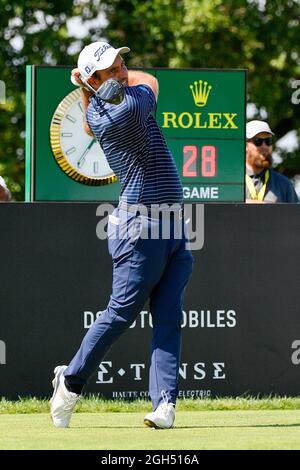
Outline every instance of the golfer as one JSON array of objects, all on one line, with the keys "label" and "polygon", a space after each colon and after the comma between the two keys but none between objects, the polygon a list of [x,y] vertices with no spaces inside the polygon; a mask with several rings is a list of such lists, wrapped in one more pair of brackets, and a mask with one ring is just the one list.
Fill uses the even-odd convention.
[{"label": "golfer", "polygon": [[[106,309],[90,328],[75,355],[68,366],[56,366],[53,383],[54,391],[51,401],[51,413],[54,425],[58,427],[68,427],[73,410],[89,377],[97,370],[107,351],[135,320],[149,297],[153,324],[149,381],[149,389],[153,410],[145,416],[144,422],[147,426],[159,428],[172,428],[175,417],[175,406],[178,393],[178,375],[180,358],[181,326],[184,291],[192,271],[193,258],[186,245],[182,204],[182,187],[176,165],[153,115],[158,94],[158,82],[154,76],[138,71],[127,71],[122,55],[130,51],[128,47],[115,48],[104,42],[95,42],[85,47],[78,57],[78,68],[73,70],[72,79],[82,86],[83,102],[86,112],[85,130],[96,137],[102,148],[110,166],[119,179],[121,188],[119,205],[109,218],[108,231],[108,247],[113,263],[113,277],[112,292]],[[97,94],[99,87],[110,78],[115,79],[124,86],[124,99],[117,105],[102,101]],[[163,228],[165,220],[169,221],[169,233],[167,237]]]}]

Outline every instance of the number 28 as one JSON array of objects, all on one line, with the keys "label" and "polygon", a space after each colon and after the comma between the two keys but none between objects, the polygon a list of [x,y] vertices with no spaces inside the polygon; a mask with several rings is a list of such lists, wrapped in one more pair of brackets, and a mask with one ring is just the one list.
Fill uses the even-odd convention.
[{"label": "number 28", "polygon": [[[195,177],[199,176],[199,170],[198,159],[199,155],[198,151],[198,147],[194,145],[187,145],[183,147],[183,177]],[[201,149],[201,175],[204,177],[215,177],[217,170],[217,150],[215,146],[203,146]]]}]

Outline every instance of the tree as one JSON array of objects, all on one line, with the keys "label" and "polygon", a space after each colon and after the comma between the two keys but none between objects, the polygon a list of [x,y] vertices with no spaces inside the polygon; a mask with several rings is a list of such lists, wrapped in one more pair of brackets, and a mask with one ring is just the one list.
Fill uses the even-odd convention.
[{"label": "tree", "polygon": [[[300,25],[300,0],[177,0],[107,0],[103,3],[98,0],[66,0],[62,3],[52,0],[51,4],[41,0],[31,1],[15,1],[1,0],[0,31],[0,52],[1,80],[5,81],[7,98],[6,105],[0,105],[0,128],[1,136],[0,159],[0,171],[9,177],[9,185],[16,199],[23,199],[24,190],[25,68],[25,64],[76,64],[77,51],[72,54],[70,47],[76,43],[79,49],[86,43],[105,37],[115,45],[129,44],[133,51],[126,59],[129,66],[154,67],[158,66],[177,67],[248,68],[248,101],[255,105],[253,118],[267,118],[278,139],[293,129],[297,130],[299,140],[300,118],[300,105],[292,102],[293,87],[300,74]],[[102,11],[106,14],[107,24],[96,28],[89,23],[87,36],[82,41],[68,35],[67,20],[78,15],[84,22],[96,17]],[[283,161],[278,169],[290,177],[300,173],[300,151],[289,154],[282,152]],[[23,47],[14,48],[18,42]]]},{"label": "tree", "polygon": [[[67,65],[76,63],[77,54],[71,54],[68,49],[77,39],[68,35],[67,20],[75,16],[80,16],[83,21],[96,18],[99,13],[96,2],[87,6],[87,2],[68,0],[61,2],[55,1],[51,3],[41,0],[22,1],[0,0],[1,9],[0,22],[0,80],[5,83],[6,99],[4,104],[0,104],[0,133],[1,137],[0,154],[0,174],[4,175],[15,200],[24,200],[24,168],[25,146],[25,98],[26,64],[63,64]],[[89,42],[89,36],[85,42]]]},{"label": "tree", "polygon": [[[257,0],[155,0],[140,2],[133,0],[106,0],[105,10],[109,25],[107,32],[108,39],[118,44],[125,41],[132,46],[135,55],[134,64],[144,66],[234,68],[248,68],[248,102],[255,104],[253,119],[268,119],[278,139],[291,130],[297,130],[299,140],[300,118],[300,105],[292,102],[295,83],[300,74],[300,26],[300,0],[268,0],[264,2]],[[292,153],[280,152],[283,160],[278,169],[290,177],[300,173],[300,150]],[[300,104],[300,92],[297,100]]]}]

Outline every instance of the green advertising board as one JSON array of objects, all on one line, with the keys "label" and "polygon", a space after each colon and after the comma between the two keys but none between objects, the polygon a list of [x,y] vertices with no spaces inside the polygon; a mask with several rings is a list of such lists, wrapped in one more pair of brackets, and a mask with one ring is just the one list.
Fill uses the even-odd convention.
[{"label": "green advertising board", "polygon": [[[244,202],[245,140],[246,70],[206,69],[151,69],[146,71],[158,77],[160,90],[156,113],[156,117],[175,159],[183,184],[185,202]],[[107,162],[98,142],[83,131],[83,112],[80,90],[72,85],[70,78],[71,67],[27,66],[26,135],[26,201],[118,201],[120,187],[116,177]]]}]

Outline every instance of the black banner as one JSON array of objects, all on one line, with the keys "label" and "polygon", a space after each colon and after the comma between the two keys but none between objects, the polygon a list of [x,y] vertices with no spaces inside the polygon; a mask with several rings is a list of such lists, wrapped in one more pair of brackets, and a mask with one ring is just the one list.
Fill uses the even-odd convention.
[{"label": "black banner", "polygon": [[[300,371],[300,291],[299,287],[300,269],[299,259],[300,245],[300,205],[235,205],[205,205],[204,222],[204,247],[193,252],[195,259],[194,273],[186,292],[183,317],[183,339],[179,397],[205,397],[251,395],[299,395]],[[83,336],[98,314],[105,309],[110,295],[112,267],[106,240],[99,240],[98,235],[100,217],[96,214],[98,203],[47,203],[25,204],[0,204],[0,395],[9,398],[27,396],[48,397],[52,392],[51,382],[55,365],[67,364],[77,349]],[[151,336],[151,318],[146,304],[135,323],[111,349],[86,387],[87,392],[97,393],[108,398],[147,398],[149,356]]]}]

